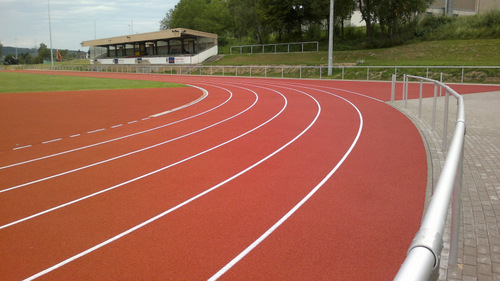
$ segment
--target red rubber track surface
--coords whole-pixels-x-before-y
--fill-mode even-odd
[[[21,280],[35,275],[42,280],[206,280],[222,270],[220,280],[387,280],[393,278],[405,257],[407,249],[419,225],[424,202],[427,171],[425,150],[418,131],[406,117],[382,101],[390,98],[390,84],[328,81],[314,81],[93,73],[50,72],[50,74],[149,80],[183,83],[199,87],[81,92],[62,92],[0,95],[2,114],[0,144],[0,242],[0,279],[5,280]],[[229,267],[224,267],[259,239],[263,240]],[[148,117],[198,100],[193,104],[157,117]],[[308,194],[312,196],[290,215],[286,216]],[[209,93],[202,100],[203,88]],[[274,225],[275,230],[262,237]]]

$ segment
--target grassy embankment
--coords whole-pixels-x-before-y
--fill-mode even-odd
[[[474,39],[468,40],[430,41],[389,48],[379,49],[344,51],[336,51],[333,58],[335,66],[370,66],[369,75],[371,80],[390,80],[391,75],[394,74],[394,68],[383,68],[383,66],[483,66],[500,66],[500,39]],[[218,61],[209,65],[217,66],[222,65],[242,66],[246,65],[261,66],[274,66],[278,65],[289,66],[327,66],[328,52],[321,51],[319,52],[264,54],[260,53],[235,55],[227,55]],[[444,73],[444,82],[460,82],[462,78],[462,70],[457,68],[431,69],[427,72],[426,68],[400,68],[398,72],[398,79],[405,73],[414,75],[427,76],[434,79],[440,79],[440,72]],[[500,69],[472,69],[464,71],[464,82],[500,83]],[[284,71],[284,77],[296,77],[319,78],[319,70],[291,68]],[[344,79],[367,79],[367,68],[345,69]],[[264,74],[264,70],[256,68],[252,70],[252,76],[282,76],[280,69],[271,70]],[[342,70],[337,68],[329,78],[342,79]],[[241,77],[251,71],[242,67],[238,72]],[[323,79],[327,77],[326,70],[322,74]],[[235,70],[228,70],[228,76]]]

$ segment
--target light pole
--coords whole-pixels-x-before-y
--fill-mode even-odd
[[[332,71],[333,51],[333,38],[334,14],[334,0],[330,0],[330,14],[329,21],[330,19],[329,26],[329,38],[328,57],[328,75],[330,76],[332,75]]]
[[[53,69],[54,65],[53,58],[52,41],[51,26],[50,9],[50,0],[48,0],[48,10],[49,26],[50,45],[51,62],[51,69]]]

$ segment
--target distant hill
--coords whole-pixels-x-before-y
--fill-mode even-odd
[[[18,46],[17,51],[17,53],[18,55],[22,53],[29,53],[32,57],[38,56],[38,48],[19,48]],[[10,54],[11,55],[15,56],[16,54],[16,47],[4,46],[3,45],[2,52],[2,57],[4,57]],[[75,53],[79,52],[80,51],[70,50],[69,49],[69,54],[73,57]],[[56,49],[54,47],[54,55]]]
[[[34,48],[17,48],[17,52],[18,56],[19,54],[28,52],[31,56],[37,56],[38,54],[38,50]],[[16,54],[16,47],[3,46],[2,51],[2,56],[4,57],[10,54],[15,56]]]

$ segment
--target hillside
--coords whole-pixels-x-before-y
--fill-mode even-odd
[[[347,51],[338,51],[334,52],[334,64],[340,64],[353,65],[360,64],[364,65],[393,66],[407,65],[412,66],[431,66],[435,65],[452,66],[496,66],[500,64],[500,39],[477,39],[473,40],[463,40],[431,41],[405,45],[391,48]],[[265,54],[255,54],[227,55],[210,65],[326,65],[328,61],[328,53],[323,51],[318,52]]]

